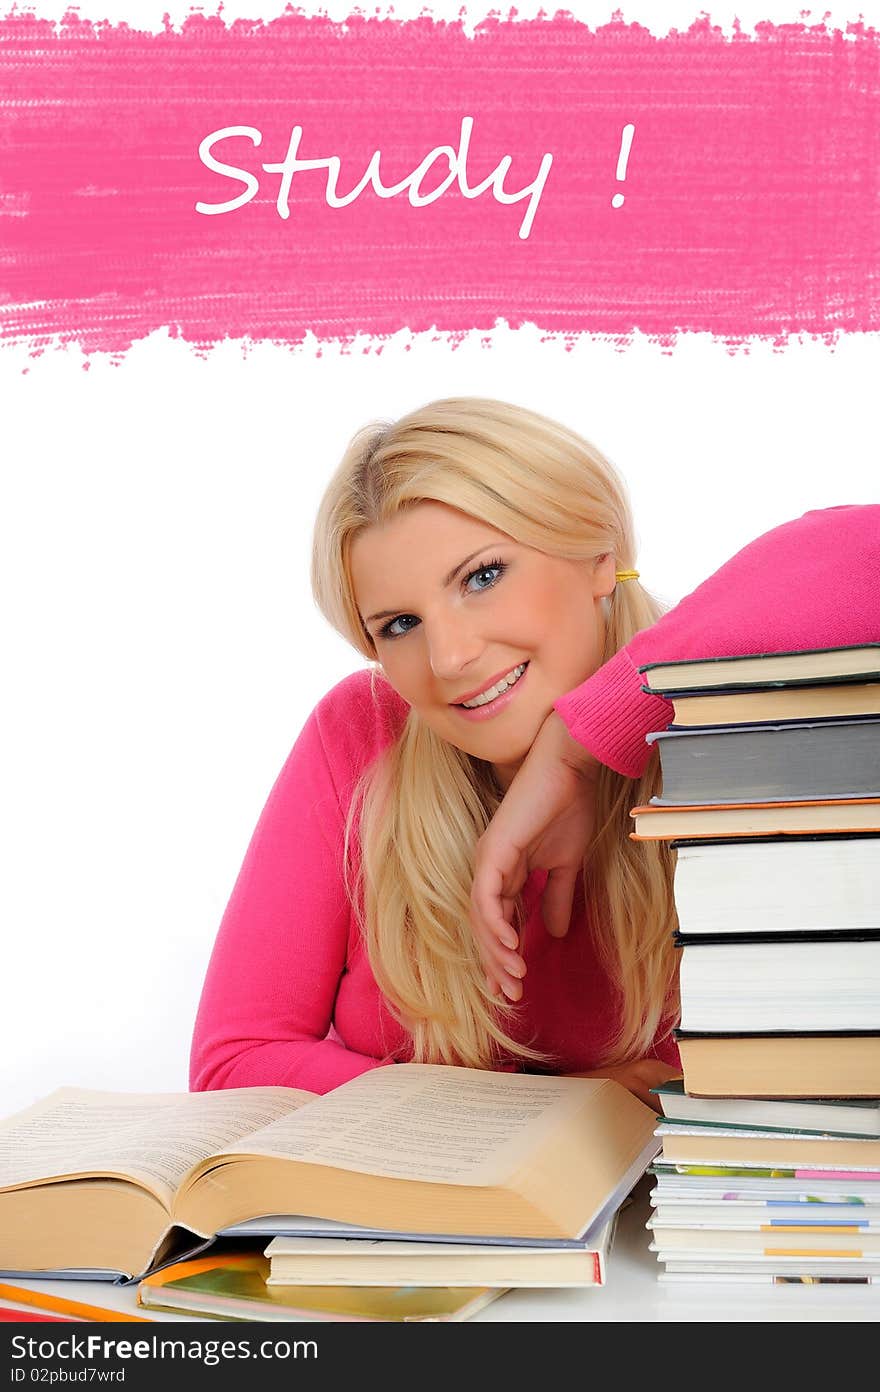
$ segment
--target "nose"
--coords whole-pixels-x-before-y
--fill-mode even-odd
[[[432,672],[439,680],[455,680],[482,654],[484,643],[479,636],[458,613],[434,617],[425,625],[429,660]]]

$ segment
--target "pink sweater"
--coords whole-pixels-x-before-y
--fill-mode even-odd
[[[195,1090],[258,1085],[295,1086],[322,1093],[371,1068],[408,1055],[408,1038],[387,1010],[368,963],[341,877],[342,835],[353,790],[362,773],[396,738],[408,708],[385,681],[361,670],[338,684],[314,709],[282,770],[254,834],[220,929],[205,981],[192,1046],[190,1086]],[[573,736],[610,767],[635,778],[649,757],[645,734],[668,726],[672,706],[641,691],[640,663],[880,641],[880,505],[813,511],[762,536],[744,549],[651,628],[641,633],[582,685],[556,704]],[[539,914],[544,875],[535,873],[525,885],[523,949],[528,968],[526,988],[510,1032],[549,1055],[560,1073],[595,1068],[614,1027],[613,991],[595,950],[582,898],[576,899],[569,933],[563,940],[548,937]],[[677,1062],[676,1047],[668,1039],[657,1043],[656,1056]]]

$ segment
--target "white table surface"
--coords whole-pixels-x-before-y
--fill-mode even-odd
[[[650,1214],[648,1194],[652,1182],[646,1175],[635,1190],[632,1203],[621,1214],[605,1287],[568,1290],[520,1290],[508,1292],[475,1315],[472,1322],[791,1322],[872,1322],[880,1319],[880,1286],[796,1286],[701,1284],[699,1280],[667,1286],[656,1280],[660,1265],[648,1248],[650,1236],[644,1225]],[[18,1280],[14,1283],[112,1309],[126,1310],[157,1321],[189,1321],[189,1316],[138,1309],[134,1287],[118,1287],[102,1282]]]

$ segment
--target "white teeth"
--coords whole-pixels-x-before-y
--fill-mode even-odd
[[[525,670],[526,662],[515,668],[497,683],[486,691],[468,701],[461,703],[464,708],[471,709],[487,704],[496,698],[519,680]]]

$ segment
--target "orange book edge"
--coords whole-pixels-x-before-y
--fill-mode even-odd
[[[880,797],[871,798],[806,799],[786,801],[655,805],[643,804],[630,809],[629,815],[633,818],[645,816],[662,817],[672,813],[732,812],[749,810],[824,807],[880,806]],[[771,832],[764,828],[756,830],[731,830],[729,834],[737,839],[765,838],[769,835],[798,835],[809,834],[800,830]],[[854,827],[842,821],[839,826],[822,828],[823,833],[832,835],[836,832],[880,832],[880,817],[875,826],[858,825]],[[671,833],[669,839],[718,839],[717,829]],[[629,838],[638,841],[659,839],[658,834],[645,835],[634,830],[629,833]]]
[[[214,1269],[221,1265],[225,1268],[236,1267],[247,1269],[253,1267],[258,1254],[252,1252],[243,1254],[217,1253],[212,1257],[205,1257],[174,1263],[142,1279],[139,1287],[160,1288],[166,1284]]]

